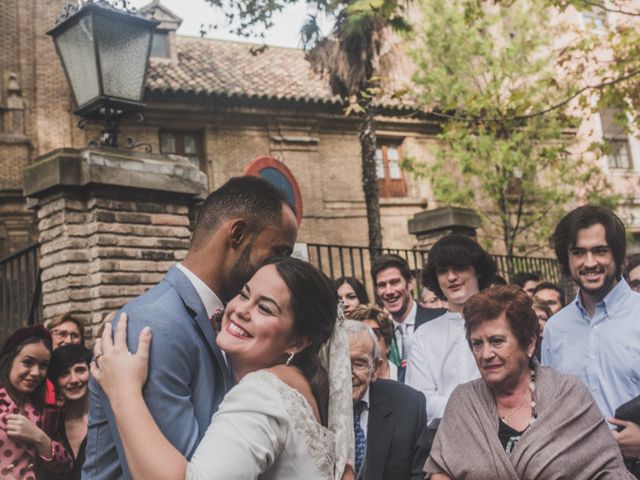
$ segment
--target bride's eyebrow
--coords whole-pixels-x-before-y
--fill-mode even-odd
[[[265,301],[273,304],[277,309],[279,313],[282,313],[282,310],[278,303],[273,299],[267,296],[261,295],[260,298],[261,301]]]

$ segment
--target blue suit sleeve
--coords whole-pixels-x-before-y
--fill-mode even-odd
[[[145,401],[154,419],[169,442],[189,459],[195,451],[200,435],[192,400],[192,373],[197,367],[195,358],[193,341],[183,319],[176,321],[176,315],[187,315],[189,323],[194,320],[183,309],[156,304],[142,306],[128,311],[128,327],[127,338],[129,351],[137,351],[140,331],[148,324],[152,331],[149,377],[143,391]],[[90,386],[90,411],[85,464],[83,468],[82,479],[103,480],[130,478],[116,424],[107,399],[99,386],[91,379]],[[113,322],[115,328],[119,314]]]

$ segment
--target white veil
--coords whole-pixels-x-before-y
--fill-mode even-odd
[[[353,463],[355,448],[354,443],[352,389],[350,359],[348,338],[344,325],[344,314],[341,306],[339,306],[336,324],[332,335],[320,350],[320,361],[328,373],[329,383],[328,428],[335,434],[335,449],[336,463],[334,473],[335,480],[340,480],[347,462]]]

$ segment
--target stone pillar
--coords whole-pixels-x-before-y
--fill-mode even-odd
[[[190,243],[190,220],[195,206],[207,195],[207,178],[185,158],[102,148],[83,149],[60,149],[43,156],[25,170],[25,195],[37,214],[41,256],[40,262],[43,298],[43,316],[45,321],[59,313],[72,312],[85,319],[88,338],[92,338],[100,327],[104,317],[160,281],[166,271],[185,256]]]
[[[471,209],[447,206],[430,210],[423,210],[414,215],[408,222],[409,233],[416,235],[418,242],[420,248],[428,249],[439,239],[446,235],[454,233],[461,233],[475,238],[477,229],[481,224],[480,216]]]

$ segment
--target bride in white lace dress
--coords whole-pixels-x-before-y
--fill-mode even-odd
[[[134,479],[154,478],[203,480],[224,479],[334,480],[354,477],[350,462],[353,457],[353,442],[350,371],[347,340],[339,321],[336,327],[337,296],[330,280],[307,262],[289,258],[273,260],[260,268],[239,294],[227,306],[217,341],[232,366],[237,385],[229,391],[190,461],[186,459],[163,436],[146,406],[141,393],[148,371],[148,355],[152,332],[142,331],[137,354],[128,353],[126,345],[126,317],[118,322],[113,342],[109,325],[96,346],[96,361],[92,365],[92,373],[105,392],[111,404],[129,468]]]

